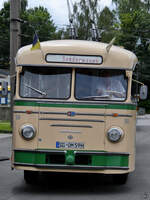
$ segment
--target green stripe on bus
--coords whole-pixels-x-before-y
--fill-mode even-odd
[[[14,102],[15,106],[31,106],[48,107],[65,108],[81,108],[98,109],[115,109],[132,110],[136,110],[136,105],[128,104],[116,104],[100,105],[84,104],[72,104],[68,103],[66,104],[60,103],[40,103],[29,101],[16,101]]]
[[[129,159],[128,155],[92,155],[90,157],[90,163],[84,164],[84,166],[88,165],[93,166],[103,166],[120,167],[128,167],[128,159]],[[48,160],[46,154],[47,153],[30,152],[16,151],[15,154],[14,161],[18,163],[35,164],[51,164],[51,158],[50,156]],[[66,156],[64,158],[64,163],[60,163],[63,164],[68,164],[66,163],[67,153]],[[72,156],[74,156],[74,161],[75,159],[75,155],[76,154],[72,153]],[[76,165],[76,161],[73,162],[75,163],[71,163]],[[82,165],[82,163],[77,163],[80,165]],[[57,164],[61,164],[59,163],[54,163]],[[49,155],[51,155],[50,153]],[[88,157],[87,159],[89,159]],[[54,164],[53,162],[52,164]]]
[[[105,155],[101,156],[100,156],[94,155],[96,156],[92,156],[92,165],[95,166],[110,166],[114,167],[112,166],[128,167],[128,156],[115,155],[103,156]]]
[[[15,151],[15,158],[14,156],[15,162],[25,163],[32,164],[44,164],[45,162],[45,156],[46,154],[39,153],[27,152],[21,152],[17,151],[16,153]]]
[[[38,106],[40,105],[36,102],[28,101],[14,101],[14,105],[17,106]]]

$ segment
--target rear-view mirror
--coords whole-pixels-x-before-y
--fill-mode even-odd
[[[148,87],[146,85],[142,85],[140,88],[140,98],[141,100],[145,100],[147,97],[148,91]]]

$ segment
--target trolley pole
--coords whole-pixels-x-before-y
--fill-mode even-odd
[[[11,92],[11,125],[13,128],[13,101],[14,93],[15,75],[15,59],[18,48],[19,50],[20,44],[20,35],[19,37],[20,31],[20,23],[18,19],[19,19],[20,12],[21,6],[21,0],[10,0],[10,74]]]

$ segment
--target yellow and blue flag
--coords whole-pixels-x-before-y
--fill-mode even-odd
[[[34,36],[32,45],[31,50],[41,49],[40,43],[37,33],[35,33]]]

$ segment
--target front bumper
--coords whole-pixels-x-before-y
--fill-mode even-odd
[[[17,166],[28,167],[33,167],[40,170],[41,172],[41,169],[65,169],[69,171],[70,170],[86,170],[90,171],[95,170],[125,170],[125,171],[129,170],[129,153],[108,152],[100,151],[86,151],[64,150],[45,150],[39,149],[35,150],[15,149],[14,152],[14,161],[12,164],[17,167]]]

